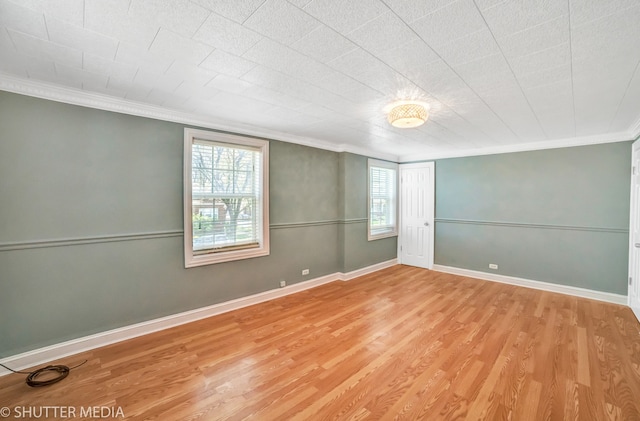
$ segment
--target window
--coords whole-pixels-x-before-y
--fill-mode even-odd
[[[184,170],[184,213],[185,267],[190,267],[269,255],[268,194],[268,141],[263,140],[193,129],[185,129]]]
[[[389,237],[397,235],[397,164],[370,159],[368,165],[369,198],[368,209],[368,241]]]

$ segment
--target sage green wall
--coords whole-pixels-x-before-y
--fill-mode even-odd
[[[436,165],[436,207],[435,260],[437,264],[500,274],[621,294],[627,294],[627,280],[631,142],[621,142],[598,145],[515,153],[437,160]],[[499,264],[499,270],[488,269],[489,263]]]
[[[275,203],[270,214],[270,225],[298,223],[336,221],[338,217],[339,171],[339,153],[288,143],[271,141],[270,146],[270,200]]]
[[[342,272],[348,272],[363,267],[369,266],[382,261],[387,261],[397,257],[397,237],[393,237],[371,241],[367,239],[367,209],[368,157],[343,152],[340,156],[340,183],[341,197],[339,214],[342,222],[339,228],[339,236],[342,245],[341,252]]]
[[[343,270],[340,203],[351,202],[353,197],[341,198],[343,154],[275,141],[270,141],[270,182],[271,256],[187,269],[183,263],[182,206],[183,125],[90,109],[0,91],[0,338],[0,358],[59,342],[276,288],[282,279],[291,284]],[[375,254],[358,260],[365,266],[393,257]],[[310,268],[310,276],[300,275],[303,268]],[[349,268],[360,268],[352,258]],[[349,233],[349,251],[353,241]]]

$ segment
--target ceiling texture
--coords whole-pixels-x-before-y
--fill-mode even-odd
[[[636,0],[101,0],[0,0],[0,89],[111,110],[149,116],[342,151],[366,154],[406,162],[414,160],[629,140],[640,133],[640,1]],[[393,128],[386,120],[384,106],[397,99],[417,99],[430,104],[430,118],[422,127],[410,129]]]

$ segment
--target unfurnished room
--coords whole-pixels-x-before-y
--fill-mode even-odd
[[[640,420],[640,1],[631,0],[0,0],[0,419],[231,420]]]

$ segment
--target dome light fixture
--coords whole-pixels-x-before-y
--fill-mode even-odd
[[[385,109],[389,123],[395,127],[402,128],[412,128],[420,126],[425,123],[429,116],[429,105],[421,101],[401,100],[388,105]]]

